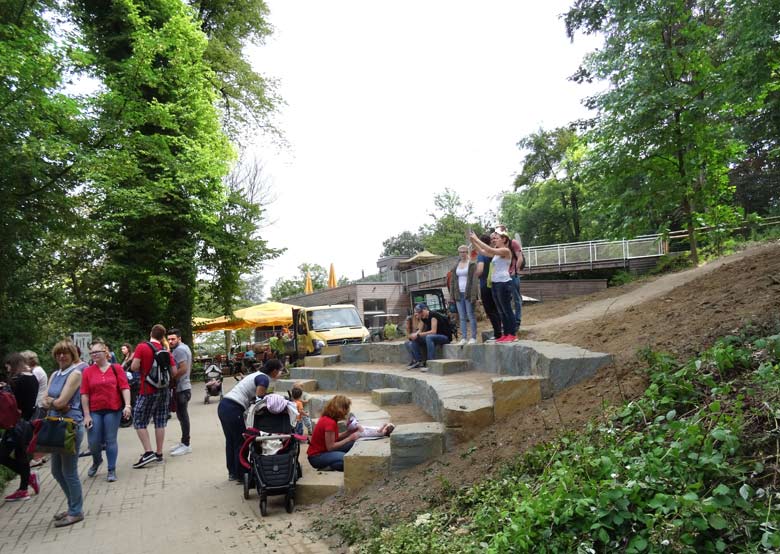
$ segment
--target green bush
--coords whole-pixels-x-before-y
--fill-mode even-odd
[[[399,337],[398,329],[397,325],[392,323],[386,323],[383,329],[383,335],[386,340],[393,340]]]
[[[634,280],[635,276],[629,272],[622,270],[615,273],[610,279],[608,283],[608,287],[614,287],[624,285]]]
[[[698,358],[682,365],[664,354],[645,352],[651,382],[643,397],[616,410],[607,420],[592,423],[586,432],[569,435],[537,447],[493,478],[456,495],[446,508],[418,516],[415,522],[385,529],[359,547],[362,552],[378,553],[529,552],[541,553],[652,552],[776,552],[780,547],[778,510],[772,503],[778,493],[776,479],[777,419],[780,415],[780,368],[777,338],[750,340],[743,337],[726,337]]]

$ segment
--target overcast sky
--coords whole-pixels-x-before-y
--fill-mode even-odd
[[[430,0],[383,2],[360,0],[269,0],[270,20],[276,31],[264,46],[248,51],[256,70],[279,81],[278,91],[285,103],[276,119],[289,145],[280,149],[259,136],[252,150],[263,166],[276,200],[267,210],[272,223],[261,232],[273,247],[287,247],[287,253],[265,266],[266,294],[277,278],[294,276],[300,263],[334,264],[337,274],[352,279],[375,273],[383,240],[405,231],[415,231],[429,218],[434,194],[448,187],[473,204],[477,214],[496,211],[501,193],[509,190],[523,155],[515,145],[524,136],[540,128],[552,128],[588,115],[580,101],[593,90],[566,80],[596,43],[585,36],[571,44],[559,16],[569,8],[570,1],[492,0],[483,3]]]

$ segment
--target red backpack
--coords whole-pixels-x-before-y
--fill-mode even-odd
[[[5,429],[13,429],[20,419],[20,414],[14,394],[9,389],[0,389],[0,428]]]

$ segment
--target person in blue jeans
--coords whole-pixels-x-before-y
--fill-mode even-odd
[[[60,369],[50,376],[47,394],[42,401],[42,407],[46,409],[49,416],[72,418],[76,425],[75,449],[73,454],[52,453],[51,458],[51,473],[66,495],[68,507],[67,511],[55,514],[54,519],[54,527],[68,526],[84,520],[82,488],[78,473],[78,455],[84,432],[80,393],[82,374],[77,367],[81,364],[76,346],[70,339],[63,339],[54,346],[52,353]]]
[[[338,426],[338,421],[346,419],[350,411],[351,400],[343,395],[335,395],[324,408],[322,414],[314,428],[307,451],[307,458],[314,469],[339,471],[343,471],[345,454],[350,451],[356,441],[360,436],[360,432],[356,430],[348,430],[342,433]]]
[[[514,311],[516,322],[516,330],[519,330],[522,318],[522,295],[520,291],[520,274],[519,276],[520,267],[523,263],[524,255],[520,243],[516,239],[511,239],[510,245],[513,255],[509,270],[513,286],[511,290],[512,294],[512,303],[514,307]],[[502,233],[507,233],[506,226],[498,224],[495,231]]]
[[[415,313],[419,316],[423,326],[422,330],[411,333],[407,342],[406,347],[409,352],[412,359],[406,369],[415,369],[425,365],[420,349],[421,344],[425,345],[429,361],[436,358],[436,346],[442,344],[446,344],[452,341],[452,334],[449,319],[445,316],[436,312],[430,311],[426,303],[418,303],[414,309]]]

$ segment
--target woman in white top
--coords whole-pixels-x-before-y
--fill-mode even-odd
[[[511,239],[506,230],[496,230],[491,236],[491,246],[486,245],[472,231],[470,235],[470,241],[480,253],[492,257],[490,272],[490,286],[495,303],[501,319],[502,329],[502,336],[496,340],[497,343],[512,342],[516,340],[516,320],[511,304],[513,283],[509,271],[510,264],[512,263],[514,254],[511,249]]]
[[[461,339],[458,345],[476,344],[476,320],[473,307],[479,297],[479,280],[476,276],[476,264],[469,258],[469,247],[461,244],[458,248],[459,259],[451,273],[449,287],[450,298],[456,302],[461,332]],[[468,338],[468,330],[469,326],[471,330],[471,339]]]

